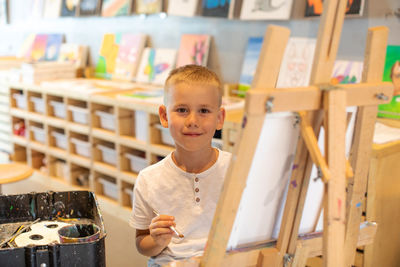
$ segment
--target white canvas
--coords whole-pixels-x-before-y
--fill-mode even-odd
[[[296,148],[299,135],[299,125],[295,123],[295,116],[290,112],[269,114],[265,118],[256,150],[239,207],[228,244],[228,249],[236,248],[254,242],[272,240],[276,223],[279,219],[282,204],[285,192],[291,173]]]
[[[174,1],[169,1],[168,5],[168,9],[167,13],[170,15],[175,16],[185,16],[190,17],[195,15],[198,4],[198,0],[172,0]]]
[[[292,37],[290,38],[286,47],[281,65],[276,87],[281,88],[308,86],[309,84],[311,73],[314,56],[316,41],[315,39],[307,38]]]
[[[163,85],[170,72],[175,66],[177,50],[173,49],[163,49],[145,48],[141,60],[136,79],[139,82],[155,84],[159,85]]]
[[[240,16],[240,19],[245,20],[273,20],[271,19],[280,20],[284,20],[289,19],[291,12],[292,4],[293,0],[243,0],[242,5]]]
[[[43,17],[46,18],[56,18],[60,17],[61,9],[61,0],[45,0],[45,3]]]

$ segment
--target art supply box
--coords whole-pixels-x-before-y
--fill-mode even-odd
[[[100,229],[100,235],[96,240],[88,242],[76,243],[53,243],[46,245],[30,245],[23,247],[17,247],[13,248],[7,247],[0,248],[0,266],[25,267],[31,267],[80,266],[92,267],[97,266],[101,267],[105,266],[105,231],[102,217],[94,193],[87,191],[51,192],[41,193],[33,193],[17,195],[0,195],[0,228],[6,224],[14,224],[18,225],[22,222],[32,222],[38,219],[42,220],[53,220],[57,218],[65,218],[70,224],[73,221],[89,221]],[[6,238],[3,233],[0,240],[1,244]]]

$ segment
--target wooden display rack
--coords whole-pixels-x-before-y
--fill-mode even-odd
[[[289,29],[273,26],[267,30],[251,90],[246,94],[246,106],[239,136],[216,210],[204,255],[200,258],[171,264],[171,266],[305,266],[307,258],[323,255],[324,266],[351,266],[354,262],[357,245],[364,245],[372,242],[377,226],[371,222],[360,225],[362,209],[361,205],[365,192],[373,132],[377,109],[377,105],[387,102],[393,94],[393,85],[381,82],[384,64],[388,31],[386,27],[377,27],[369,30],[364,65],[363,84],[333,85],[329,84],[333,66],[337,51],[347,0],[325,0],[314,60],[311,82],[312,86],[300,88],[274,89],[277,80],[280,64],[289,35]],[[271,113],[283,111],[307,112],[306,116],[302,116],[302,131],[303,141],[299,141],[289,188],[278,239],[271,243],[251,246],[226,253],[227,246],[260,135],[265,116]],[[325,183],[324,208],[324,231],[299,237],[299,227],[313,163],[325,168],[323,179]],[[350,159],[355,176],[346,179],[345,137],[346,125],[346,106],[358,106],[358,110]],[[326,160],[321,155],[316,142],[322,122],[325,129],[325,142]],[[347,167],[348,172],[351,177],[351,168]],[[312,128],[306,124],[311,121]]]

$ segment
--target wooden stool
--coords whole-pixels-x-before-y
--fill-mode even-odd
[[[4,184],[16,182],[30,177],[33,173],[33,169],[27,165],[26,164],[16,163],[8,163],[6,164],[0,164],[0,195],[1,193],[1,185]]]

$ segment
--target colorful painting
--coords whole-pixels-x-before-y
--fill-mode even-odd
[[[182,35],[178,54],[176,67],[185,66],[183,65],[193,64],[205,66],[207,65],[208,56],[209,52],[211,36],[209,35],[187,34]]]
[[[332,75],[331,83],[334,84],[347,84],[360,83],[362,78],[363,64],[363,62],[354,61],[336,60],[334,64]]]
[[[136,0],[136,13],[141,14],[147,14],[160,13],[162,10],[162,0]]]
[[[8,23],[8,0],[0,0],[0,25],[3,25]]]
[[[97,15],[99,12],[100,8],[101,0],[80,0],[79,5],[78,15],[81,16],[90,16]]]
[[[45,60],[48,61],[56,61],[58,58],[60,50],[61,45],[63,41],[63,35],[61,34],[49,34],[47,38],[45,56]]]
[[[203,9],[202,14],[203,16],[218,17],[222,17],[227,18],[229,14],[231,0],[202,0],[203,2],[202,7]]]
[[[99,53],[99,58],[98,62],[96,66],[95,75],[96,77],[110,79],[114,72],[116,63],[116,59],[118,55],[120,38],[121,38],[121,34],[104,34],[103,39]]]
[[[121,41],[119,45],[119,50],[118,55],[116,61],[116,65],[114,75],[111,77],[114,79],[126,80],[130,81],[136,76],[137,70],[146,41],[146,35],[142,34],[125,34],[121,36]]]
[[[65,17],[66,16],[75,16],[76,14],[77,2],[79,1],[73,0],[62,0],[61,11],[61,16]]]
[[[323,0],[306,0],[306,10],[305,15],[306,17],[313,16],[319,16],[322,14],[323,8]],[[348,0],[347,6],[346,9],[346,15],[362,15],[364,4],[364,0]]]
[[[87,63],[88,51],[88,47],[82,45],[70,43],[65,43],[61,45],[60,51],[58,59],[58,62],[72,62],[77,68],[81,68],[85,67]]]
[[[60,16],[61,10],[61,0],[45,0],[45,3],[43,17],[46,18],[57,18]]]
[[[169,1],[168,8],[168,12],[167,10],[168,15],[177,16],[183,16],[190,17],[195,15],[196,13],[197,8],[198,4],[198,0],[176,0],[172,1]]]
[[[316,41],[315,39],[307,38],[301,38],[293,37],[290,38],[286,47],[281,65],[276,87],[281,88],[295,87],[308,86],[309,84],[314,56]]]
[[[138,82],[150,83],[154,84],[163,85],[171,70],[175,67],[176,53],[177,51],[173,49],[163,49],[145,48],[141,61],[137,77]]]
[[[256,70],[258,61],[260,54],[263,41],[263,37],[251,37],[248,41],[247,46],[244,57],[241,74],[239,82],[239,95],[243,97],[245,93],[250,87]]]
[[[130,14],[131,6],[131,0],[103,0],[102,9],[101,15],[105,17],[124,16],[128,15]]]
[[[31,59],[34,61],[40,61],[45,60],[46,48],[47,43],[48,35],[44,34],[37,34],[33,43],[31,54]]]
[[[273,19],[280,20],[284,20],[289,19],[291,11],[293,0],[282,0],[278,1],[264,0],[244,0],[242,6],[240,15],[240,19],[245,20],[269,20]]]
[[[383,81],[392,81],[394,86],[394,95],[390,103],[381,105],[379,105],[378,117],[383,117],[387,118],[400,119],[400,46],[388,46],[387,49],[386,58],[383,77]]]

